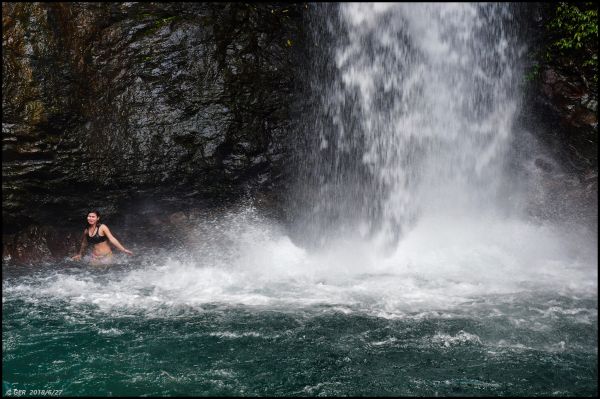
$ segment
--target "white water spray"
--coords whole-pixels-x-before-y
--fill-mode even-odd
[[[509,5],[449,4],[376,4],[348,3],[339,6],[339,25],[331,28],[343,36],[332,52],[335,59],[334,84],[324,85],[323,104],[332,123],[316,125],[320,130],[320,143],[307,151],[330,152],[329,164],[318,164],[310,184],[323,186],[312,198],[311,223],[333,219],[328,228],[339,232],[339,226],[346,224],[365,238],[377,235],[381,241],[395,245],[399,237],[410,229],[419,216],[440,208],[456,211],[506,208],[505,199],[510,196],[504,169],[513,123],[520,96],[517,86],[519,75],[518,53],[525,49],[518,43]],[[331,164],[336,165],[332,174]]]
[[[299,194],[306,192],[306,213],[295,235],[326,243],[317,250],[289,238],[282,226],[260,217],[251,207],[217,219],[200,221],[197,237],[191,237],[187,257],[151,258],[145,267],[109,277],[103,285],[85,276],[56,274],[41,284],[4,287],[12,292],[21,292],[27,297],[52,296],[75,303],[91,303],[104,310],[140,308],[152,313],[184,307],[200,308],[206,304],[246,305],[296,309],[323,303],[343,312],[362,311],[386,317],[402,317],[409,312],[448,309],[491,294],[505,295],[539,290],[573,296],[594,295],[597,289],[597,251],[578,229],[567,231],[562,226],[529,222],[510,201],[517,193],[504,169],[519,101],[517,55],[521,50],[511,24],[510,4],[362,4],[341,4],[338,16],[343,35],[328,54],[322,41],[319,48],[333,72],[330,83],[316,80],[315,87],[320,91],[320,117],[304,134],[315,139],[305,152],[307,173]],[[339,26],[330,26],[335,35]]]

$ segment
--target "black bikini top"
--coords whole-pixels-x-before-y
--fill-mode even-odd
[[[87,241],[90,244],[97,244],[103,242],[107,240],[107,236],[100,236],[99,233],[99,227],[103,224],[99,224],[96,229],[96,231],[94,235],[90,237],[88,231],[86,231],[86,235]]]

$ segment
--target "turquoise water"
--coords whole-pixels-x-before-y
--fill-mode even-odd
[[[36,390],[54,390],[64,396],[177,396],[354,396],[359,395],[410,396],[596,396],[598,363],[597,246],[582,233],[561,227],[493,217],[424,218],[399,242],[396,253],[383,253],[375,243],[345,239],[320,252],[296,246],[279,224],[261,216],[252,207],[200,221],[187,235],[185,248],[151,249],[133,245],[134,257],[115,256],[117,263],[105,269],[70,261],[19,266],[6,259],[3,263],[3,394]]]
[[[117,258],[117,265],[100,269],[68,261],[19,266],[3,259],[3,395],[15,396],[163,396],[597,396],[598,348],[597,329],[597,238],[575,226],[560,226],[534,220],[521,208],[543,194],[535,175],[520,188],[504,171],[519,105],[517,83],[522,75],[516,55],[523,52],[509,4],[348,4],[330,11],[317,9],[315,26],[332,32],[314,35],[327,61],[335,59],[334,76],[308,76],[322,100],[314,100],[316,115],[306,115],[308,146],[298,156],[308,168],[296,194],[306,195],[307,223],[298,229],[303,242],[313,242],[313,251],[295,244],[281,225],[262,219],[252,208],[195,221],[198,225],[181,232],[185,244],[178,248],[148,249],[140,243],[123,243],[137,254],[134,258]]]
[[[471,295],[460,300],[449,300],[446,306],[435,303],[392,308],[378,303],[385,296],[355,288],[358,280],[395,279],[392,275],[377,276],[364,274],[350,283],[335,286],[356,300],[343,301],[322,298],[315,302],[290,301],[294,288],[258,286],[252,293],[233,283],[238,293],[246,293],[235,300],[213,293],[220,301],[180,300],[179,294],[195,284],[192,278],[184,285],[157,286],[164,279],[148,277],[157,274],[157,256],[145,260],[119,264],[105,271],[68,263],[39,265],[29,269],[3,264],[3,394],[19,390],[52,389],[66,396],[164,395],[311,396],[378,395],[387,396],[482,396],[597,396],[597,294],[564,290],[560,292],[532,287],[519,292]],[[194,275],[183,262],[173,261],[164,272],[185,274],[186,280]],[[259,293],[272,301],[259,300]]]

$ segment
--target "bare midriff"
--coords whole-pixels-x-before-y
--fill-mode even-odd
[[[92,251],[95,256],[104,256],[112,253],[112,251],[108,243],[105,241],[94,245],[93,251]]]

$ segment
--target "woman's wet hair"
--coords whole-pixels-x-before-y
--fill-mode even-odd
[[[86,213],[86,219],[85,223],[87,228],[89,225],[89,223],[87,221],[87,216],[91,213],[97,214],[96,215],[99,220],[101,216],[99,211],[95,210],[91,210]]]

